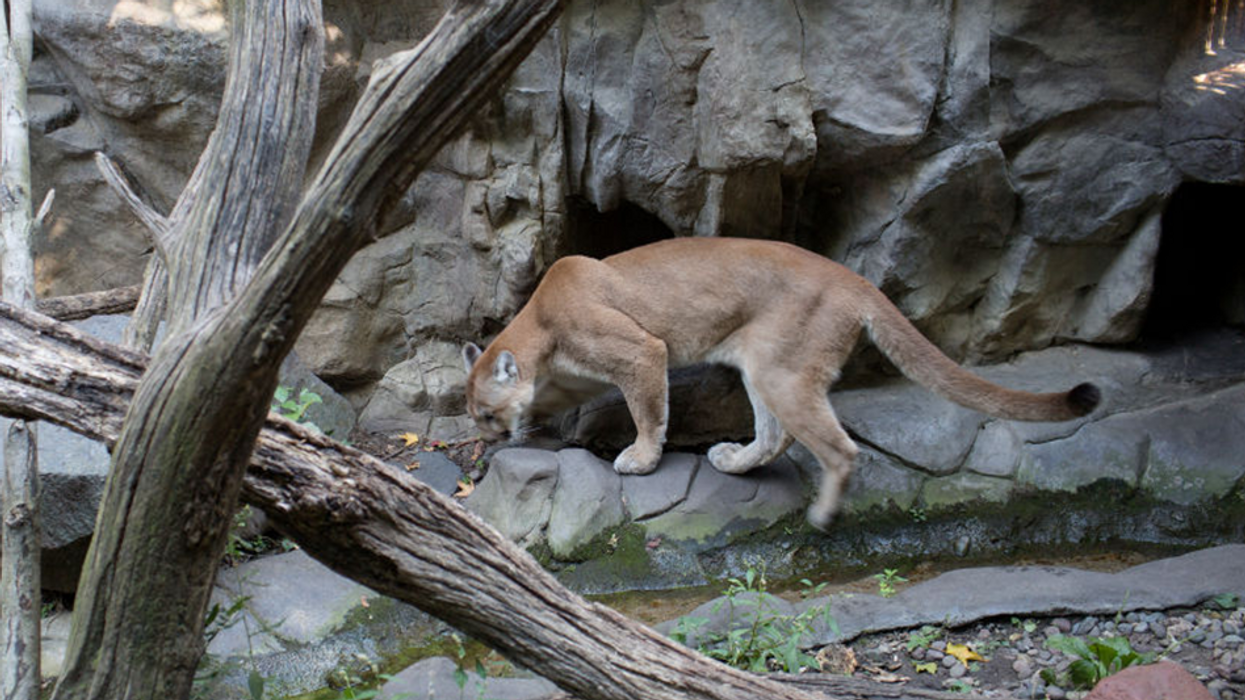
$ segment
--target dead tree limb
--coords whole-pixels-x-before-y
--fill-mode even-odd
[[[79,320],[99,315],[127,313],[133,310],[138,302],[142,289],[141,285],[130,286],[74,295],[41,299],[36,302],[36,308],[41,313],[61,321]]]

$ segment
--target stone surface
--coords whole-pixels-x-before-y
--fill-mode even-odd
[[[557,686],[543,678],[535,677],[503,678],[482,678],[468,668],[466,683],[460,687],[455,679],[457,664],[447,657],[434,657],[412,665],[386,682],[377,697],[383,700],[409,700],[427,698],[488,698],[492,700],[526,700],[547,697],[559,692]]]
[[[548,451],[525,448],[512,448],[497,452],[492,458],[488,476],[480,482],[465,503],[468,508],[484,518],[504,535],[525,545],[542,540],[551,512],[554,492],[560,482],[559,461],[556,454]]]
[[[1149,301],[1165,203],[1182,180],[1242,184],[1241,31],[1235,22],[1214,23],[1190,5],[1144,0],[1123,13],[1066,2],[976,0],[949,5],[921,0],[897,8],[868,2],[769,4],[716,0],[690,5],[611,0],[569,3],[566,14],[485,111],[444,151],[378,229],[379,240],[349,263],[299,344],[305,361],[379,424],[397,411],[450,434],[467,426],[435,420],[461,410],[445,344],[486,338],[516,311],[542,270],[564,252],[605,253],[669,234],[736,234],[790,238],[847,263],[883,287],[933,339],[957,357],[997,359],[1065,339],[1111,344],[1135,339]],[[39,0],[38,28],[47,50],[35,60],[36,190],[55,184],[63,196],[39,248],[40,293],[62,293],[137,281],[147,247],[141,230],[93,171],[91,152],[102,149],[117,157],[161,206],[171,205],[205,143],[219,102],[228,32],[221,3],[211,0],[184,3]],[[447,3],[326,5],[328,47],[314,161],[321,159],[378,58],[416,43]],[[738,428],[705,415],[689,422],[684,444],[701,444]]]
[[[1143,700],[1155,698],[1164,698],[1170,700],[1212,700],[1212,695],[1201,682],[1178,664],[1164,660],[1153,664],[1129,667],[1100,681],[1087,696],[1087,700]]]
[[[1068,611],[1086,614],[1114,615],[1118,613],[1194,606],[1223,593],[1245,594],[1245,545],[1234,544],[1200,550],[1176,557],[1152,561],[1113,574],[1056,566],[1011,566],[958,569],[905,588],[889,598],[868,594],[812,598],[797,604],[796,611],[829,603],[836,626],[832,629],[821,622],[809,646],[846,642],[868,633],[933,625],[953,628],[992,617],[1056,615]],[[727,624],[746,625],[750,620],[743,616],[716,616],[718,627],[705,626],[704,633],[724,629]],[[711,601],[700,607],[699,616],[712,609],[719,601]],[[668,633],[673,624],[659,626]]]
[[[442,628],[437,621],[408,604],[382,597],[369,589],[326,568],[299,550],[265,557],[220,572],[212,600],[223,612],[238,607],[235,615],[219,614],[201,674],[210,679],[211,697],[248,698],[247,677],[253,668],[265,677],[268,686],[289,694],[302,694],[325,687],[331,675],[344,668],[357,673],[359,668],[405,651],[409,646],[421,646]]]
[[[554,557],[566,561],[573,561],[583,548],[605,533],[624,523],[621,477],[586,450],[571,449],[558,452],[559,483],[566,486],[556,489],[552,495],[547,538]],[[587,559],[598,552],[587,552]]]

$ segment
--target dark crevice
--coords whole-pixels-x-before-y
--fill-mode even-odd
[[[568,229],[567,253],[601,258],[646,244],[675,237],[673,232],[655,215],[630,202],[625,202],[611,211],[601,212],[591,203],[581,198],[573,198],[568,201],[569,224]]]
[[[1202,183],[1187,183],[1176,189],[1163,215],[1161,240],[1155,267],[1153,291],[1142,333],[1143,340],[1156,341],[1170,340],[1208,329],[1245,325],[1245,234],[1237,208],[1245,188],[1236,186]]]

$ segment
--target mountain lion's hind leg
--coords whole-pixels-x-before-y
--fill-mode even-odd
[[[858,449],[837,420],[824,389],[815,383],[803,382],[793,376],[789,382],[757,382],[761,397],[772,408],[777,419],[786,430],[818,459],[823,472],[818,495],[809,508],[807,515],[810,524],[824,531],[828,527],[838,508],[840,497],[851,474]]]
[[[754,440],[746,446],[735,443],[720,443],[713,446],[708,453],[709,462],[719,471],[732,474],[742,474],[758,466],[771,462],[783,453],[794,441],[766,405],[745,374],[743,381],[754,415]]]

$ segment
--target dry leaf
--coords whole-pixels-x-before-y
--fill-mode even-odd
[[[421,465],[420,461],[416,460],[406,465],[405,470],[410,471],[420,469],[422,465]]]
[[[914,668],[918,674],[921,673],[928,673],[932,675],[937,675],[937,664],[933,662],[928,662],[926,663],[914,664]]]
[[[471,481],[467,479],[463,479],[458,482],[458,489],[454,496],[456,498],[464,499],[471,495],[476,485]]]
[[[969,661],[985,661],[985,659],[966,645],[951,643],[946,646],[946,654],[954,657],[960,661],[963,665],[967,666]]]
[[[419,443],[420,439],[421,439],[419,435],[411,432],[407,432],[397,437],[405,442],[405,447],[410,447]]]
[[[362,607],[367,608],[371,607],[366,596],[361,596],[361,603]]]

